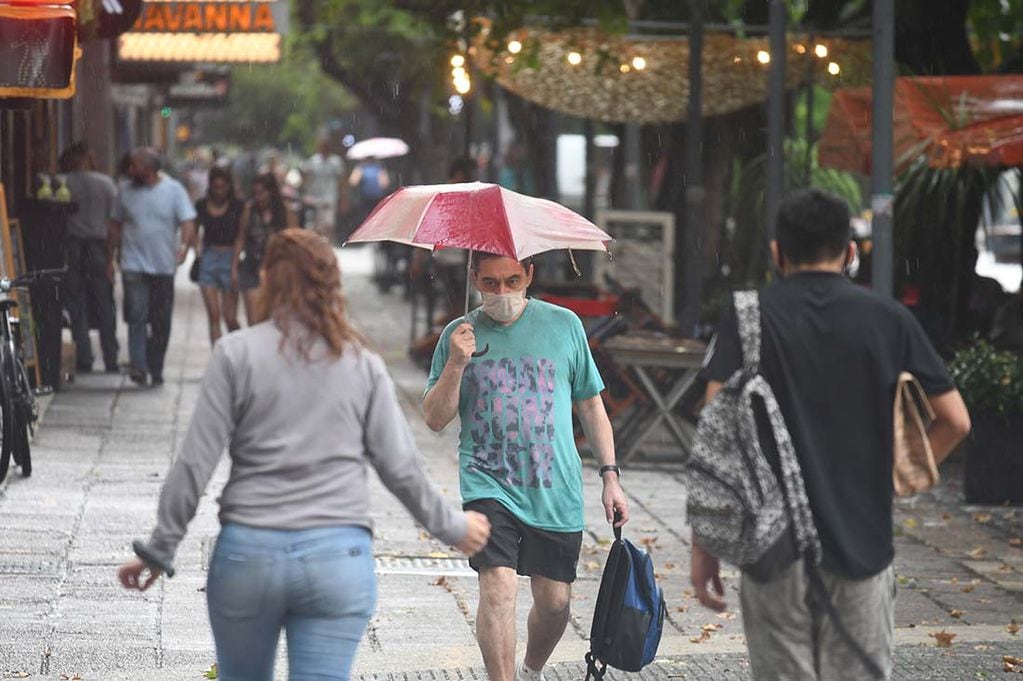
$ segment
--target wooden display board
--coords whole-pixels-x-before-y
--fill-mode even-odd
[[[638,289],[644,302],[669,325],[674,323],[674,281],[675,223],[673,214],[664,212],[612,210],[599,210],[595,222],[614,239],[611,249],[613,259],[595,258],[595,268],[596,283],[601,286],[605,272],[613,277],[624,287]]]
[[[0,182],[0,276],[12,279],[26,271],[22,234],[19,220],[12,220],[8,217],[4,186]],[[26,367],[33,374],[38,386],[40,381],[38,355],[35,330],[35,322],[32,314],[31,299],[27,290],[12,291],[7,295],[18,301],[18,315],[21,321],[22,344],[23,356]]]

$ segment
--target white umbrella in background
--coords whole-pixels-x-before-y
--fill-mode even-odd
[[[351,160],[360,160],[370,158],[382,159],[399,157],[408,154],[410,148],[402,139],[392,138],[376,137],[357,142],[350,147],[347,153],[347,158]]]

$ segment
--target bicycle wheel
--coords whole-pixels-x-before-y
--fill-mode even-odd
[[[11,374],[6,368],[11,364],[8,359],[9,351],[6,345],[0,343],[0,367],[5,368],[0,373],[0,482],[4,479],[8,471],[11,457],[14,449],[13,436],[14,409],[11,396],[15,385],[9,378]]]
[[[11,413],[13,417],[11,420],[12,452],[14,460],[21,468],[22,477],[29,477],[32,472],[32,467],[30,443],[30,430],[33,426],[37,417],[35,396],[32,390],[25,365],[20,358],[15,358],[13,362],[13,368],[15,387]]]

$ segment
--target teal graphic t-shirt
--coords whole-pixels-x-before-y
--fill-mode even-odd
[[[488,354],[472,360],[464,371],[460,392],[460,486],[463,503],[481,499],[494,499],[505,505],[521,522],[542,530],[571,533],[584,529],[581,462],[573,436],[571,403],[598,395],[604,387],[592,357],[581,321],[572,311],[531,298],[520,318],[507,327],[492,320],[479,309],[469,312],[468,321],[474,326],[478,350],[490,345]],[[460,318],[444,329],[435,351],[426,393],[437,383],[449,357],[451,333],[462,322]]]

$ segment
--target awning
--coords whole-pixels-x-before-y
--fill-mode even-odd
[[[611,123],[662,123],[686,120],[689,94],[688,66],[689,40],[648,38],[609,34],[588,27],[558,31],[529,28],[516,31],[505,38],[498,52],[487,48],[485,32],[472,50],[474,67],[494,77],[501,86],[531,102],[573,116]],[[702,110],[706,117],[732,112],[766,100],[770,50],[767,37],[743,38],[723,33],[705,34],[702,57]],[[829,88],[869,83],[871,68],[870,42],[834,38],[818,39],[810,43],[805,36],[787,36],[786,89],[792,89],[808,81],[812,73],[816,84]]]
[[[897,171],[924,153],[933,168],[948,168],[966,165],[995,166],[1015,166],[1023,164],[1023,76],[957,76],[953,77],[899,77],[895,85],[894,130],[895,162]],[[836,90],[819,146],[819,159],[821,166],[869,174],[871,169],[871,140],[872,94],[870,88]]]

